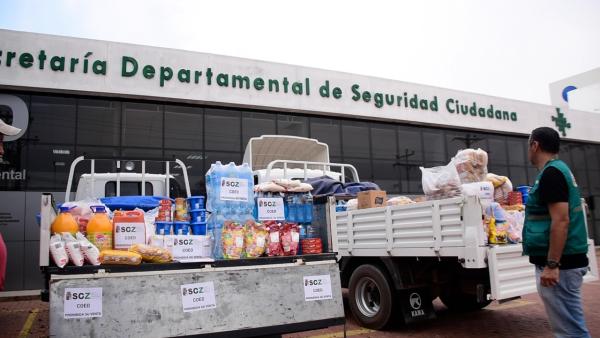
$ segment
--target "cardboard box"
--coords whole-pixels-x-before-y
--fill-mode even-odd
[[[358,209],[363,209],[381,207],[386,206],[387,199],[387,195],[385,191],[377,190],[370,190],[368,191],[364,191],[357,194]]]

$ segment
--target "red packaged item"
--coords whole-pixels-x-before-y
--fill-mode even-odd
[[[264,224],[267,229],[268,229],[267,244],[266,250],[267,256],[283,256],[283,250],[281,245],[280,236],[280,225],[275,221],[265,221]]]
[[[320,238],[306,238],[308,239],[304,239],[301,241],[302,249],[302,253],[305,254],[318,254],[322,253],[322,242]]]
[[[280,238],[284,256],[292,256],[297,255],[298,251],[299,243],[299,239],[300,235],[298,225],[295,223],[285,223],[285,224],[280,231]]]

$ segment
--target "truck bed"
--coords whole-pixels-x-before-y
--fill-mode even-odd
[[[464,197],[422,202],[413,204],[339,212],[332,211],[332,239],[333,249],[340,256],[368,256],[377,257],[386,256],[409,257],[456,257],[464,260],[467,267],[486,267],[485,258],[486,249],[481,206],[476,197]]]

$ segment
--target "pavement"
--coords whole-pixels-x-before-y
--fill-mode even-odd
[[[479,311],[467,313],[455,313],[447,310],[443,304],[437,299],[433,302],[437,318],[420,324],[405,326],[398,324],[385,331],[375,331],[358,326],[350,314],[348,307],[345,308],[347,319],[346,325],[336,326],[321,330],[310,331],[284,335],[285,338],[339,338],[344,337],[344,328],[348,337],[485,337],[552,337],[551,331],[543,305],[537,294],[531,294],[519,299],[501,304],[494,302],[484,309]],[[24,298],[0,299],[0,337],[48,337],[48,303],[43,302],[37,297]],[[600,337],[600,281],[584,284],[582,291],[586,321],[592,337]],[[597,257],[600,257],[600,251],[597,251]]]

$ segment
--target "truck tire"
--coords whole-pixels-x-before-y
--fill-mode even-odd
[[[388,323],[394,312],[394,293],[391,284],[383,271],[374,265],[366,264],[358,267],[351,275],[349,285],[349,305],[352,313],[358,324],[364,327],[377,330],[384,328]]]
[[[440,295],[440,299],[449,310],[454,311],[466,312],[479,310],[484,308],[491,303],[491,300],[485,300],[482,302],[478,302],[476,295],[457,292],[453,292],[450,290],[444,290]]]

